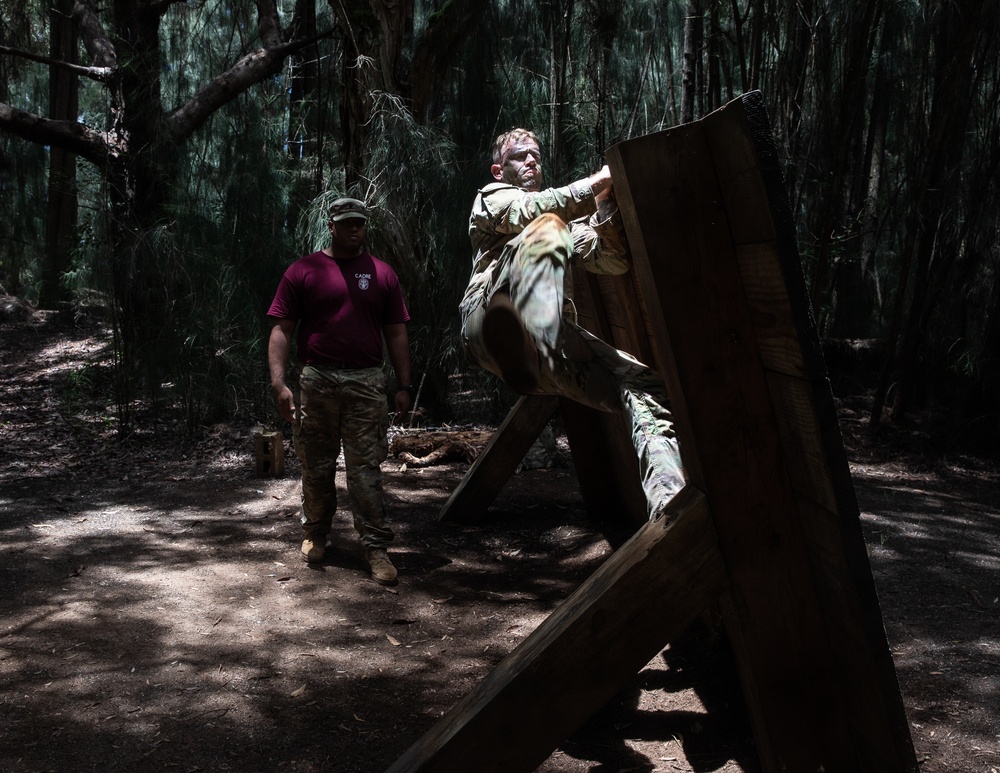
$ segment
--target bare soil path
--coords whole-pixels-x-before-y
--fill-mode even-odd
[[[547,616],[610,552],[588,522],[571,467],[522,471],[509,483],[486,521],[474,528],[439,525],[435,516],[468,467],[462,462],[407,469],[393,458],[384,466],[398,542],[399,587],[386,589],[368,580],[349,518],[338,520],[332,554],[315,569],[299,560],[297,464],[281,479],[255,479],[252,427],[217,426],[184,443],[160,417],[140,416],[140,431],[125,444],[110,437],[107,345],[94,325],[80,327],[13,308],[0,327],[0,771],[383,771]],[[1000,464],[928,447],[922,435],[900,434],[878,447],[861,442],[860,417],[844,404],[842,412],[874,575],[912,732],[923,773],[1000,773]],[[651,771],[758,771],[752,738],[725,641],[698,627],[654,658],[629,686],[559,748],[540,769],[552,773]]]

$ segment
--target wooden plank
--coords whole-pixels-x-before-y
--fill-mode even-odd
[[[814,570],[825,579],[819,583],[820,600],[838,671],[849,684],[876,685],[882,683],[885,664],[876,657],[858,655],[871,651],[866,608],[870,608],[863,585],[853,581],[855,571],[842,548],[843,538],[841,527],[844,521],[839,515],[820,508],[813,501],[803,500],[799,506],[804,515],[805,539]],[[883,689],[845,690],[848,720],[860,760],[859,770],[887,770],[885,758],[886,741],[898,735],[898,731],[886,732],[885,717],[903,717],[901,707],[893,705],[895,691]]]
[[[565,425],[577,478],[590,519],[614,548],[620,547],[647,519],[647,505],[641,484],[638,461],[632,443],[627,419],[624,414],[599,411],[564,398],[561,402],[561,412]]]
[[[578,481],[591,520],[614,548],[620,547],[647,519],[647,507],[639,474],[639,463],[632,443],[630,426],[624,414],[598,411],[563,398],[561,407]],[[648,339],[641,320],[627,310],[637,306],[630,276],[600,276],[578,269],[573,275],[575,304],[578,324],[616,347],[637,357],[644,351],[648,354]]]
[[[777,247],[774,241],[737,246],[735,253],[747,299],[753,318],[753,325],[764,368],[797,377],[811,377],[815,375],[807,372],[794,316],[785,286],[784,277],[776,259]]]
[[[474,523],[481,519],[504,485],[511,476],[546,424],[553,416],[559,405],[559,398],[554,396],[524,396],[519,399],[485,449],[479,454],[469,471],[446,502],[438,516],[438,521],[449,522]]]
[[[534,770],[581,723],[608,700],[668,642],[679,634],[726,589],[726,578],[718,550],[704,494],[688,486],[674,499],[665,518],[647,523],[489,675],[389,769],[388,773],[476,771],[480,773],[510,773]]]
[[[780,172],[780,165],[759,91],[742,99],[737,116],[723,122],[718,114],[705,121],[707,133],[716,147],[753,140],[760,191],[769,203],[774,242],[769,231],[733,228],[734,243],[762,242],[773,246],[777,268],[784,277],[787,304],[777,304],[772,308],[789,310],[793,318],[787,324],[796,328],[806,382],[793,385],[792,379],[771,376],[772,391],[779,406],[812,405],[814,426],[800,431],[816,439],[808,463],[802,465],[808,485],[795,484],[813,502],[825,501],[815,493],[819,489],[830,493],[834,499],[839,535],[832,549],[840,551],[843,561],[836,569],[811,559],[820,594],[841,607],[824,617],[829,629],[851,628],[859,635],[844,643],[831,633],[835,651],[841,659],[853,737],[861,771],[916,770],[917,763],[885,633],[860,523],[860,515],[838,425],[832,393],[795,243],[795,228]],[[719,180],[729,180],[735,173],[744,179],[751,177],[741,166],[715,162]],[[811,519],[818,516],[803,504],[802,521],[808,535]],[[785,416],[782,427],[786,444],[791,421]],[[878,711],[855,712],[854,706],[878,707]],[[792,376],[773,362],[765,365]],[[779,393],[796,395],[785,402]],[[742,135],[746,140],[734,140],[733,134]],[[728,201],[729,210],[740,206]]]
[[[640,296],[633,282],[633,277],[631,273],[620,276],[595,276],[594,283],[601,298],[605,316],[611,332],[607,340],[620,349],[632,355],[641,361],[648,363],[652,355],[649,342],[649,336]]]
[[[789,218],[780,201],[773,147],[762,146],[760,106],[741,100],[699,122],[614,147],[608,155],[654,337],[655,366],[667,378],[689,481],[706,492],[732,587],[724,608],[765,770],[821,770],[908,771],[916,768],[884,638],[870,624],[880,614],[857,558],[864,553],[863,543],[845,545],[843,528],[834,551],[844,558],[818,570],[815,550],[806,542],[804,522],[810,515],[798,490],[850,521],[851,487],[845,461],[837,452],[835,427],[819,420],[820,393],[828,384],[806,297]],[[850,714],[865,702],[880,708],[867,716],[870,726],[862,735]],[[861,634],[839,637],[850,653],[835,651],[830,634],[836,629]],[[855,672],[875,677],[860,685],[850,681]],[[825,620],[827,609],[847,619]]]
[[[825,375],[826,369],[796,244],[795,227],[781,170],[781,166],[760,92],[752,92],[701,120],[706,136],[712,148],[714,170],[720,182],[720,189],[734,245],[771,244],[775,250],[776,266],[784,278],[784,292],[787,296],[807,371],[814,379]]]
[[[781,409],[776,414],[776,426],[791,484],[797,492],[830,511],[837,512],[839,506],[824,443],[817,420],[816,408],[813,399],[816,388],[811,382],[789,377],[784,374],[767,372],[766,376],[768,389],[774,402]]]
[[[631,272],[621,275],[597,275],[578,269],[573,275],[574,298],[579,324],[605,341],[644,362],[651,362],[648,324],[644,312],[640,293]]]

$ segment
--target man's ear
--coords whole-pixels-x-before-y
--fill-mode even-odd
[[[491,167],[491,172],[495,179],[499,181],[503,181],[503,167],[499,164],[493,164]]]

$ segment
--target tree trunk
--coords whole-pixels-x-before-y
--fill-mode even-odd
[[[39,303],[40,308],[54,309],[69,298],[69,293],[62,283],[62,277],[69,267],[77,220],[78,203],[77,196],[76,154],[57,146],[51,146],[49,152],[49,172],[45,227],[45,254]],[[76,64],[78,60],[76,28],[70,17],[75,0],[58,0],[50,9],[50,56],[54,60]],[[49,110],[51,119],[73,121],[78,117],[78,75],[64,68],[50,65],[49,84]]]
[[[684,34],[684,65],[682,78],[683,88],[681,124],[692,122],[697,117],[695,112],[700,101],[699,89],[700,87],[701,53],[703,42],[703,9],[702,0],[687,0],[685,7],[686,11]]]
[[[784,138],[787,157],[791,159],[807,158],[810,154],[811,133],[806,130],[807,119],[803,115],[804,96],[809,86],[809,75],[813,61],[813,43],[811,26],[814,22],[814,0],[801,0],[787,7],[784,22],[784,36],[786,40],[786,48],[779,57],[774,78],[778,93],[776,97],[779,106],[775,119],[778,123],[777,136]],[[799,211],[799,201],[803,195],[809,176],[801,163],[790,163],[786,169],[786,182],[794,211]]]
[[[936,250],[956,250],[958,245],[941,243],[939,237],[956,215],[951,205],[958,184],[958,166],[964,151],[968,122],[972,104],[971,95],[977,34],[984,0],[977,0],[961,10],[944,1],[941,7],[942,20],[937,27],[936,59],[939,67],[931,113],[931,144],[925,185],[920,186],[919,234],[915,259],[914,291],[903,332],[899,361],[898,384],[891,415],[894,422],[900,421],[910,409],[918,372],[918,361],[926,321],[929,317],[931,286],[931,260]],[[934,282],[939,286],[945,279],[939,275]],[[950,265],[954,252],[943,261]]]
[[[852,158],[839,157],[839,163],[846,171],[851,191],[846,213],[844,228],[850,227],[851,220],[855,221],[860,248],[856,251],[847,249],[836,270],[831,312],[830,335],[839,338],[856,338],[864,336],[871,327],[873,311],[877,310],[871,266],[880,216],[878,210],[882,165],[891,94],[887,61],[890,55],[888,48],[894,35],[894,26],[891,19],[883,19],[878,51],[874,53],[877,63],[866,133],[860,130],[865,117],[860,102],[864,98],[863,83],[857,82],[852,99],[859,101],[855,112],[848,108],[848,124],[857,135],[859,145],[863,134],[867,137],[860,165],[852,163],[853,149],[846,149]],[[858,78],[866,65],[857,59],[849,70]],[[853,46],[856,56],[861,46]],[[871,19],[872,31],[876,22]]]
[[[867,86],[867,66],[870,56],[870,40],[877,21],[877,3],[864,3],[851,7],[849,27],[843,38],[847,49],[843,71],[843,85],[838,94],[836,114],[830,116],[824,132],[828,138],[826,155],[830,163],[830,178],[817,229],[819,235],[816,264],[811,291],[811,301],[819,323],[821,335],[828,326],[833,313],[830,303],[831,292],[838,273],[836,252],[838,234],[849,227],[846,208],[850,200],[852,166],[850,162],[852,155],[859,146]],[[854,262],[846,265],[841,277],[843,294],[851,298],[858,290],[860,275],[858,263]],[[835,41],[829,40],[825,50],[832,55]]]
[[[315,45],[290,56],[290,86],[288,120],[288,153],[290,164],[296,175],[290,191],[286,222],[295,223],[304,209],[320,192],[323,177],[322,160],[322,145],[324,137],[320,121],[323,96],[318,63],[319,51]],[[315,0],[297,0],[296,11],[299,27],[292,31],[296,37],[311,38],[317,34]]]
[[[564,129],[569,41],[574,4],[573,0],[567,0],[563,2],[555,2],[545,8],[548,10],[548,27],[550,42],[549,92],[551,108],[550,114],[549,145],[546,162],[551,170],[550,179],[563,179],[564,166],[562,134]]]
[[[342,75],[341,124],[344,148],[346,188],[362,199],[366,198],[365,176],[370,156],[369,134],[366,128],[372,115],[375,92],[386,92],[393,95],[403,95],[400,77],[403,40],[412,33],[413,19],[412,0],[329,0],[345,39],[344,69]]]
[[[425,123],[434,96],[440,93],[442,83],[446,82],[448,70],[454,65],[464,43],[470,38],[478,34],[480,22],[490,5],[480,0],[451,0],[432,16],[419,40],[414,43],[413,63],[409,75],[409,91],[412,102],[412,112],[418,123]]]
[[[595,85],[597,92],[597,115],[595,123],[595,149],[597,158],[602,157],[606,148],[613,143],[617,132],[609,132],[609,128],[614,127],[614,116],[611,107],[613,103],[612,69],[613,55],[620,30],[624,1],[619,0],[602,4],[601,13],[594,19],[600,50],[600,56]]]
[[[877,248],[887,213],[880,210],[885,200],[882,196],[886,149],[894,71],[890,66],[891,57],[896,53],[899,27],[897,18],[890,13],[884,18],[870,114],[864,165],[863,169],[867,179],[867,185],[863,192],[864,198],[860,205],[862,234],[859,261],[862,274],[862,304],[867,308],[868,326],[864,325],[861,319],[851,320],[849,326],[851,337],[863,330],[870,329],[871,316],[881,314],[882,302],[878,277],[880,268],[876,264]]]
[[[707,77],[705,113],[710,112],[723,105],[721,77],[721,55],[722,35],[720,24],[719,2],[712,2],[710,7],[709,20],[709,33],[707,39]]]
[[[762,61],[765,36],[765,21],[767,17],[764,0],[752,0],[751,4],[752,8],[750,15],[752,22],[749,49],[749,57],[748,72],[745,90],[760,88],[761,82],[761,74],[763,67]]]
[[[988,305],[981,350],[977,387],[969,399],[962,403],[963,417],[972,428],[971,434],[982,442],[985,448],[995,450],[1000,432],[1000,412],[996,409],[1000,398],[1000,281],[994,276],[991,291],[991,299]]]

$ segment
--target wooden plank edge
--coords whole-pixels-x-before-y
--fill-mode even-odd
[[[559,398],[551,395],[535,396],[522,396],[509,413],[486,447],[479,455],[440,511],[437,521],[448,522],[474,523],[479,521],[547,423],[558,409]]]

